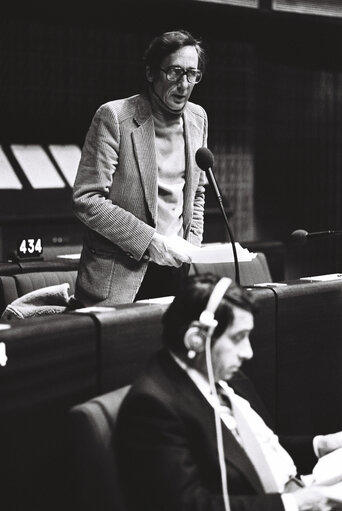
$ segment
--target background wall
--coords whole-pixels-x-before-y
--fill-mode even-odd
[[[187,0],[133,2],[129,0],[108,2],[101,0],[81,9],[68,5],[29,7],[21,11],[13,7],[0,21],[1,86],[0,91],[0,143],[77,143],[81,146],[95,109],[104,102],[137,93],[143,85],[142,53],[151,38],[165,30],[184,28],[203,38],[209,57],[206,76],[193,92],[193,100],[202,104],[208,113],[210,125],[209,146],[215,156],[215,170],[237,240],[286,240],[294,229],[320,230],[341,228],[341,166],[342,38],[341,21],[330,17],[294,15]],[[313,243],[299,255],[307,271],[339,271],[342,239],[336,238],[328,243]],[[206,211],[205,240],[212,241],[226,239],[226,234],[209,189]]]

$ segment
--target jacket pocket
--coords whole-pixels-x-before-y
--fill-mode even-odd
[[[85,245],[83,248],[79,265],[77,281],[77,286],[79,294],[84,294],[91,298],[94,303],[104,300],[108,297],[112,285],[112,281],[116,263],[116,258],[115,253],[99,249],[92,248]]]

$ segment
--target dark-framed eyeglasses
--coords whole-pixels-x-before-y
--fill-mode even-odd
[[[170,82],[177,82],[182,79],[185,74],[188,82],[192,84],[196,84],[200,82],[202,78],[202,71],[198,69],[193,68],[185,69],[179,66],[171,66],[166,69],[159,68],[166,74],[166,79]]]

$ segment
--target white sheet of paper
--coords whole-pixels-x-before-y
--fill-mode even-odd
[[[74,254],[67,254],[57,255],[58,258],[71,259],[76,259],[74,260],[80,259],[80,255],[81,255],[80,253],[76,253]]]
[[[158,304],[169,304],[173,302],[174,296],[170,295],[172,296],[158,297],[149,299],[137,300],[136,304],[137,303],[141,303]]]
[[[333,274],[329,274],[317,276],[313,276],[305,277],[300,278],[300,280],[311,281],[326,281],[337,280],[342,278],[342,274],[340,273],[335,273]]]
[[[312,472],[314,480],[314,484],[318,484],[322,485],[329,484],[333,484],[338,481],[342,481],[342,448],[340,448],[320,458],[317,462]]]
[[[95,312],[93,313],[100,312],[112,312],[116,310],[116,308],[114,307],[110,307],[92,306],[88,306],[90,307],[79,308],[81,309],[76,309],[72,312],[81,313],[90,313]]]
[[[233,248],[231,243],[210,243],[201,247],[191,246],[193,247],[190,253],[193,263],[217,263],[234,262]],[[242,247],[237,241],[235,245],[238,261],[241,262],[251,261],[255,258],[257,254],[251,252],[247,249]]]
[[[334,501],[342,503],[342,482],[329,486],[325,486],[321,488],[322,493]]]

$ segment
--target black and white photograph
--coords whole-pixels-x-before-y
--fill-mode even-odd
[[[0,18],[0,468],[0,509],[4,511],[342,511],[342,0],[98,0],[94,2],[33,2],[7,4]]]

